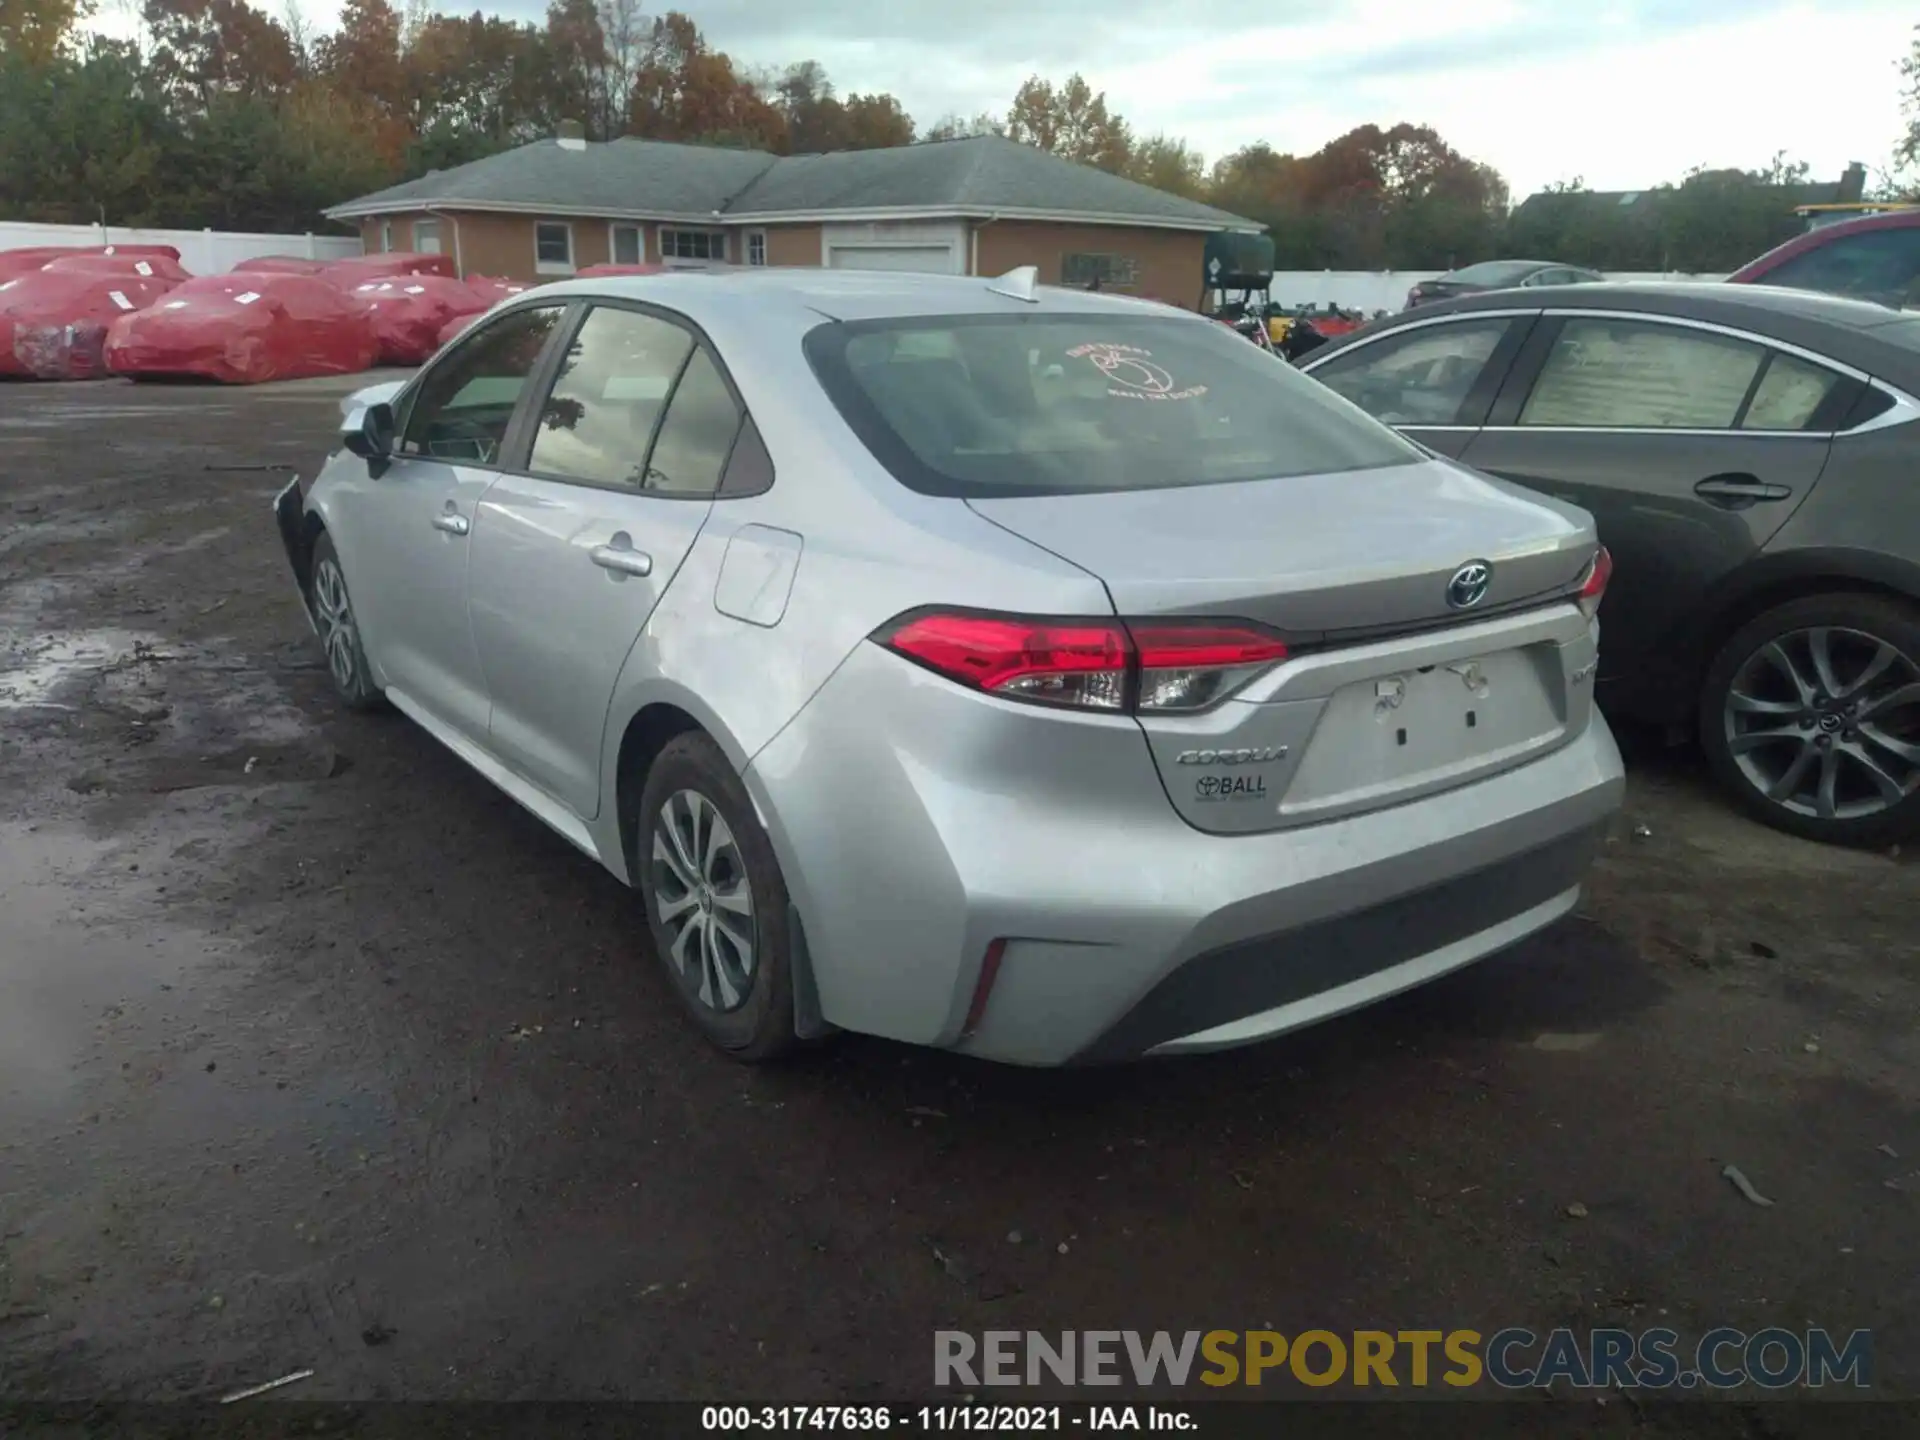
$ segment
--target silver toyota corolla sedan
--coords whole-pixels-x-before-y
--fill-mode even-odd
[[[355,708],[389,702],[639,894],[654,948],[701,1029],[736,1057],[761,1060],[836,1027],[1033,1065],[1210,1049],[1255,1041],[1379,999],[1506,947],[1566,914],[1623,785],[1618,751],[1592,704],[1597,606],[1611,567],[1586,514],[1439,460],[1221,326],[1153,303],[1035,286],[1031,272],[986,279],[776,270],[606,279],[542,286],[493,311],[403,385],[370,388],[345,404],[344,449],[278,499],[279,528],[341,699]]]

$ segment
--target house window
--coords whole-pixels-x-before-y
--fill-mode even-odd
[[[766,235],[764,231],[755,230],[747,233],[747,264],[751,266],[763,266],[767,265],[766,246]]]
[[[437,220],[415,220],[413,227],[413,247],[416,252],[436,254],[440,253],[440,243],[439,224]]]
[[[393,225],[390,219],[381,223],[380,232],[380,253],[391,253],[394,249]]]
[[[611,228],[611,239],[610,253],[613,264],[636,265],[643,263],[640,226],[615,224]]]
[[[1138,261],[1130,256],[1099,253],[1070,253],[1062,256],[1062,285],[1090,288],[1130,287],[1138,283]]]
[[[661,253],[664,260],[687,260],[724,261],[726,257],[726,236],[724,232],[693,230],[669,229],[663,227],[659,233]]]
[[[535,226],[536,272],[543,274],[570,274],[574,268],[571,224],[563,222],[537,222]]]

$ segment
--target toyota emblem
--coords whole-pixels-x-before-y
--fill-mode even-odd
[[[1488,562],[1477,560],[1462,565],[1452,576],[1446,588],[1447,604],[1454,609],[1470,608],[1482,602],[1490,586],[1492,569]]]

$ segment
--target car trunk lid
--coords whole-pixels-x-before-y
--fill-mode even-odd
[[[1284,634],[1296,652],[1231,698],[1199,713],[1141,713],[1139,718],[1172,803],[1195,826],[1220,834],[1265,830],[1372,809],[1477,778],[1557,747],[1586,724],[1593,643],[1586,618],[1569,598],[1597,550],[1592,525],[1583,512],[1436,460],[1355,472],[1211,486],[968,501],[976,513],[1097,575],[1123,619],[1218,617],[1258,622]]]
[[[969,500],[970,507],[987,519],[1100,577],[1122,617],[1211,615],[1261,621],[1304,643],[1342,634],[1358,635],[1460,619],[1463,607],[1481,614],[1557,592],[1575,582],[1595,549],[1595,535],[1585,513],[1437,460],[1280,480],[1111,492]],[[1448,603],[1448,585],[1460,568],[1481,561],[1491,568],[1485,593],[1467,608]]]

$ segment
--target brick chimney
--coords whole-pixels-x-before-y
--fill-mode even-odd
[[[556,137],[559,147],[565,150],[583,151],[586,147],[584,128],[580,122],[572,120],[562,120],[556,128]]]
[[[1864,164],[1856,161],[1848,165],[1839,183],[1835,203],[1851,204],[1860,202],[1863,198],[1866,181],[1866,168]]]

